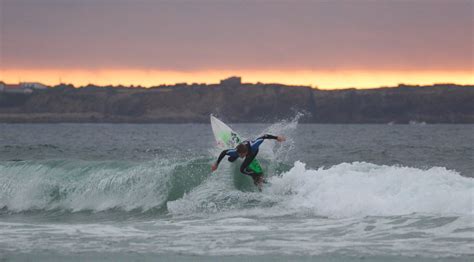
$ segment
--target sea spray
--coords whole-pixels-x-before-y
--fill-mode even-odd
[[[309,210],[316,215],[333,217],[382,216],[401,215],[413,213],[445,214],[450,215],[455,214],[472,215],[474,209],[472,195],[474,188],[474,179],[460,176],[457,172],[441,167],[433,167],[426,170],[408,167],[379,165],[361,162],[339,164],[326,169],[322,168],[316,170],[306,169],[305,164],[297,161],[291,170],[271,179],[271,185],[267,188],[266,193],[281,196],[286,196],[279,205],[296,213]]]
[[[264,158],[269,159],[275,163],[286,162],[295,149],[295,141],[294,139],[298,125],[299,121],[304,115],[303,113],[297,113],[293,118],[285,120],[275,123],[264,129],[262,133],[266,133],[283,136],[286,138],[286,141],[279,143],[264,143],[261,147],[261,153]]]

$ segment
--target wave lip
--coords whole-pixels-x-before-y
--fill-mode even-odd
[[[38,210],[61,210],[74,212],[83,211],[102,211],[110,209],[118,209],[129,211],[136,209],[147,210],[163,206],[168,198],[172,182],[170,174],[174,166],[154,162],[137,164],[124,163],[111,161],[107,162],[54,160],[50,161],[26,161],[0,164],[0,207],[12,212],[18,212]]]
[[[333,217],[376,216],[386,216],[416,213],[473,215],[474,210],[472,193],[474,189],[474,179],[460,176],[457,172],[441,167],[434,167],[426,170],[408,167],[379,165],[362,162],[344,163],[326,169],[322,168],[315,170],[306,168],[305,164],[297,161],[289,171],[270,179],[271,185],[266,192],[278,196],[285,196],[280,206],[295,212],[311,212],[318,215]]]

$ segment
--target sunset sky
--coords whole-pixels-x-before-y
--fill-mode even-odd
[[[283,0],[279,1],[265,0],[242,1],[232,0],[172,0],[166,1],[134,0],[0,0],[0,80],[9,83],[24,81],[37,81],[52,85],[62,82],[83,85],[91,83],[101,85],[140,85],[149,86],[181,82],[216,83],[221,79],[234,75],[242,76],[244,82],[264,82],[309,85],[325,89],[332,88],[393,86],[400,83],[413,84],[451,83],[474,84],[474,14],[474,0],[393,0],[389,1],[361,0],[325,0]]]

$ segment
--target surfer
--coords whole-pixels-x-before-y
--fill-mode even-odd
[[[211,170],[214,171],[217,169],[220,162],[225,156],[229,156],[227,161],[234,162],[238,158],[245,158],[240,168],[240,172],[246,175],[251,176],[255,184],[261,191],[262,183],[264,183],[263,173],[259,167],[257,171],[249,167],[259,151],[259,147],[265,139],[273,139],[282,142],[286,140],[286,138],[282,136],[275,136],[266,134],[256,139],[251,141],[244,141],[238,144],[236,148],[229,149],[223,150],[219,156],[217,161],[211,165]]]

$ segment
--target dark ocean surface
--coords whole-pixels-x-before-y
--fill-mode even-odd
[[[221,151],[216,147],[210,124],[0,124],[0,259],[19,261],[30,260],[93,260],[118,261],[141,260],[216,261],[312,261],[316,259],[327,261],[381,261],[429,261],[437,259],[444,261],[469,261],[474,259],[474,125],[334,125],[298,124],[296,119],[272,124],[235,124],[230,126],[244,137],[253,138],[264,133],[287,136],[287,142],[264,141],[258,156],[269,182],[259,194],[249,178],[238,173],[238,165],[223,161],[216,173],[210,173],[210,165]]]

